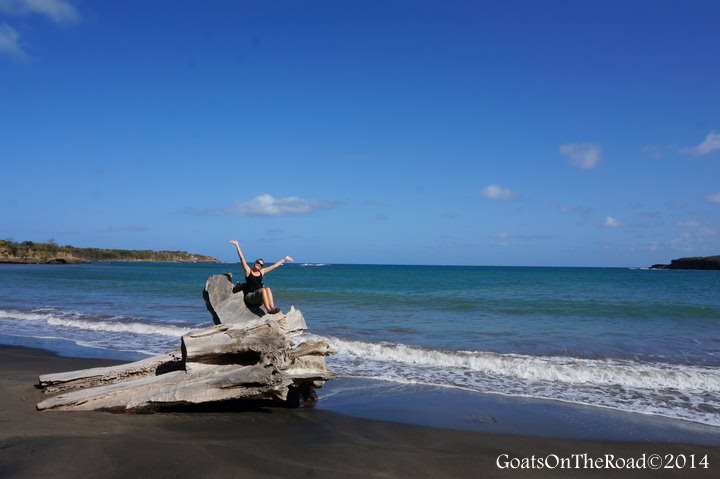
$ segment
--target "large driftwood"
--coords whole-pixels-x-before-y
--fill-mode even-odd
[[[326,366],[325,357],[334,351],[323,341],[303,341],[301,334],[307,327],[301,312],[293,308],[287,313],[267,314],[262,310],[251,310],[245,305],[241,293],[233,295],[232,276],[227,274],[211,276],[206,283],[204,298],[216,325],[192,331],[181,337],[181,349],[130,364],[39,376],[39,385],[48,393],[62,393],[38,403],[37,409],[135,411],[152,410],[184,404],[197,404],[242,399],[296,402],[301,394],[307,399],[315,398],[314,389],[335,376]]]
[[[288,387],[293,382],[276,371],[259,365],[239,367],[207,369],[194,372],[177,371],[158,376],[146,377],[115,384],[65,393],[42,401],[37,405],[37,409],[80,410],[110,410],[114,411],[129,410],[141,411],[162,405],[169,406],[177,404],[194,404],[232,399],[254,399],[283,400],[287,399]]]
[[[103,367],[44,375],[39,376],[39,385],[48,393],[53,393],[79,389],[83,389],[111,384],[141,377],[152,376],[184,368],[181,351],[180,349],[132,363],[108,367]]]
[[[240,292],[234,295],[233,290],[232,273],[227,273],[220,275],[214,275],[207,279],[203,295],[207,307],[213,318],[215,324],[220,324],[243,323],[254,320],[267,314],[266,308],[259,306],[252,306],[245,303],[244,298],[244,294]]]
[[[288,342],[276,321],[271,320],[248,330],[231,328],[223,325],[201,330],[196,334],[190,333],[182,337],[182,354],[186,363],[191,362],[218,364],[238,364],[249,365],[258,363],[267,364],[282,364],[288,349]]]

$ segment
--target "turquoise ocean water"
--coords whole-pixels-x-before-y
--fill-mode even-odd
[[[399,383],[428,384],[480,392],[564,401],[645,414],[653,414],[720,427],[720,271],[659,271],[613,268],[538,268],[288,264],[267,276],[266,284],[273,288],[279,308],[286,310],[292,305],[301,310],[310,328],[308,335],[327,338],[338,353],[328,359],[331,367],[342,375],[386,380]],[[176,348],[184,332],[213,323],[202,299],[202,288],[208,275],[231,271],[239,281],[243,272],[238,264],[95,263],[83,265],[5,265],[0,268],[0,342],[48,348],[66,354],[127,359],[137,359]]]

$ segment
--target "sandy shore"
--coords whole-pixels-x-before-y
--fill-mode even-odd
[[[720,449],[693,445],[572,440],[451,430],[353,418],[322,410],[274,408],[239,412],[207,412],[137,415],[84,412],[37,412],[34,407],[44,394],[34,387],[39,374],[85,368],[116,363],[108,360],[62,358],[41,350],[2,346],[0,350],[0,477],[174,477],[279,477],[434,477],[604,477],[620,475],[627,477],[716,477],[720,468]],[[649,458],[652,454],[684,456],[688,463],[683,469],[639,469],[611,470],[603,468],[502,469],[497,466],[498,458],[537,459],[571,458],[584,452],[593,460],[611,454],[618,458]],[[708,468],[690,468],[691,454],[697,463],[707,455]],[[577,458],[581,466],[587,463],[584,458]]]

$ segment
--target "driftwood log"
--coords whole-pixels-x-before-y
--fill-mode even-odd
[[[39,376],[39,387],[51,396],[36,405],[39,410],[97,410],[145,412],[195,404],[211,404],[231,400],[258,400],[297,405],[301,396],[307,401],[317,399],[314,390],[335,376],[326,366],[325,357],[333,352],[328,343],[303,339],[302,333],[307,327],[301,312],[293,307],[286,313],[268,314],[261,308],[250,308],[245,304],[242,293],[233,293],[232,275],[228,274],[210,276],[202,294],[216,325],[192,331],[182,337],[180,349],[128,364],[45,375]]]

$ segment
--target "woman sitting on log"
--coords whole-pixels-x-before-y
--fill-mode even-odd
[[[269,314],[275,314],[281,311],[275,307],[272,292],[270,288],[264,286],[263,281],[263,276],[281,265],[287,261],[294,261],[291,257],[287,256],[274,264],[265,268],[264,260],[258,259],[254,262],[252,268],[249,267],[237,240],[228,241],[235,246],[243,268],[245,273],[245,278],[246,284],[244,290],[244,299],[248,304],[257,306],[261,304],[265,306],[266,310]]]

